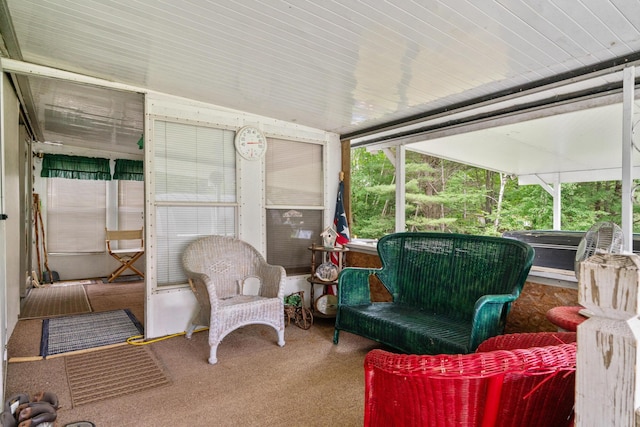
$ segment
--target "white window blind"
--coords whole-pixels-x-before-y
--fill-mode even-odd
[[[48,189],[47,202],[47,252],[52,253],[82,253],[105,252],[106,196],[106,181],[57,178],[47,178]]]
[[[278,205],[323,206],[323,182],[322,145],[275,139],[269,139],[266,157],[266,183],[267,187],[266,192],[267,205]]]
[[[269,263],[283,266],[289,274],[302,274],[310,271],[310,253],[307,248],[313,243],[320,243],[323,220],[323,145],[276,139],[270,139],[266,158],[267,240],[267,259]]]
[[[120,180],[118,183],[118,230],[135,230],[142,229],[144,224],[144,182],[140,181]],[[118,248],[131,248],[139,246],[139,241],[120,241]]]
[[[181,256],[187,244],[201,236],[212,235],[228,235],[235,236],[237,211],[235,152],[233,142],[234,132],[225,130],[187,124],[162,121],[154,121],[154,162],[156,181],[155,186],[157,246],[157,279],[160,286],[187,282],[182,269]]]

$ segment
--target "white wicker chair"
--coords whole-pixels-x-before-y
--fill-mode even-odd
[[[208,236],[190,243],[183,254],[182,260],[184,269],[199,304],[199,310],[193,318],[186,335],[189,339],[197,325],[209,325],[210,365],[217,362],[217,347],[224,337],[235,329],[251,324],[265,324],[273,327],[277,333],[279,346],[284,346],[284,286],[286,275],[284,268],[280,266],[269,265],[258,251],[248,243],[230,237],[218,236]],[[252,277],[260,279],[259,295],[244,295],[242,291],[245,280]]]

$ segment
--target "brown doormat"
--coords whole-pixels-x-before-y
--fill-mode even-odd
[[[51,317],[91,312],[91,308],[83,285],[79,284],[66,285],[60,284],[56,284],[38,288],[31,289],[24,302],[21,308],[20,319],[27,319]]]
[[[168,385],[170,382],[154,357],[151,350],[142,346],[125,345],[123,346],[71,356],[65,357],[65,365],[72,401],[74,407],[80,405],[115,397],[122,396],[161,386]]]

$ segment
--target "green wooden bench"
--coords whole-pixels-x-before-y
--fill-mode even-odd
[[[339,277],[337,318],[335,322],[334,343],[338,344],[340,330],[363,336],[404,352],[413,354],[470,353],[484,340],[503,333],[507,315],[513,301],[519,296],[533,262],[534,250],[528,244],[507,238],[440,233],[422,233],[409,232],[386,235],[378,241],[378,251],[382,264],[380,269],[350,267],[343,269]],[[376,275],[392,296],[392,302],[371,302],[369,276]]]

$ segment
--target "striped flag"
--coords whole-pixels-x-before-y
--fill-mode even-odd
[[[337,238],[335,244],[336,247],[342,247],[350,241],[350,235],[349,228],[343,202],[344,184],[342,179],[339,184],[334,219],[334,228],[337,233]],[[338,265],[338,259],[336,253],[331,253],[331,260],[334,264]]]

